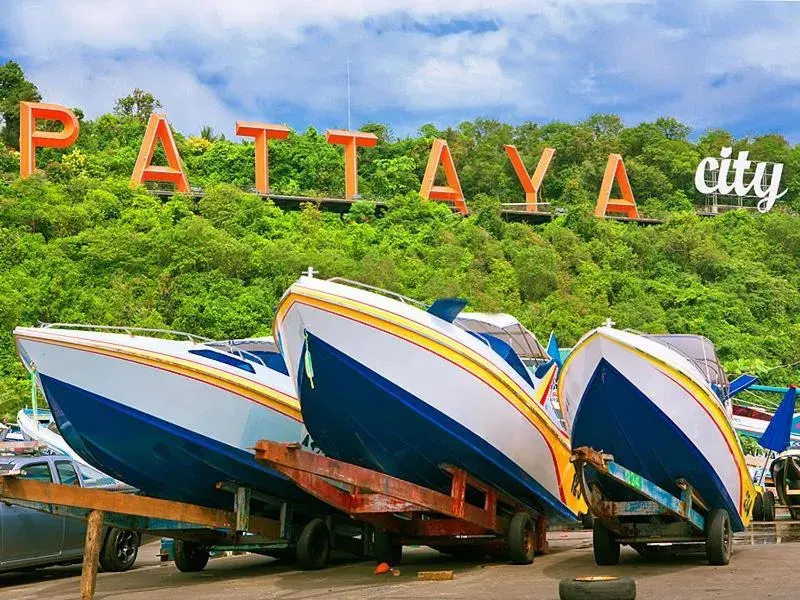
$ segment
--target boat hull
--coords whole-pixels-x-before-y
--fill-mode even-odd
[[[295,285],[283,299],[275,324],[291,374],[295,377],[305,424],[318,447],[328,456],[365,466],[425,486],[449,492],[450,480],[439,468],[444,463],[464,468],[474,476],[555,519],[572,520],[583,505],[569,493],[573,471],[565,438],[535,402],[532,389],[527,396],[528,405],[523,405],[523,389],[510,367],[505,371],[453,338],[444,326],[432,331],[433,317],[415,309],[392,307],[407,314],[393,317],[369,304],[371,293],[359,302],[329,294],[324,302],[315,291]],[[427,329],[431,338],[423,340],[419,332]],[[462,334],[471,342],[472,337],[459,329],[455,335]]]
[[[678,368],[680,361],[669,362],[667,353],[674,353],[662,346],[654,356],[634,344],[631,333],[597,330],[579,342],[564,365],[559,382],[559,396],[570,431],[572,448],[587,446],[613,455],[616,462],[676,495],[680,492],[674,482],[681,478],[687,480],[711,508],[725,508],[730,514],[734,530],[743,530],[749,521],[756,492],[748,471],[741,448],[725,412],[710,387]],[[615,496],[622,490],[606,490]]]
[[[135,348],[89,340],[38,333],[34,330],[17,334],[17,343],[24,355],[36,365],[36,373],[60,432],[70,447],[92,466],[150,495],[162,498],[228,509],[233,505],[232,494],[215,489],[218,481],[242,485],[277,498],[306,502],[312,500],[280,474],[257,463],[251,449],[260,438],[292,442],[300,441],[304,430],[298,414],[293,415],[288,406],[283,413],[267,405],[279,403],[275,397],[268,399],[265,387],[263,403],[252,398],[258,395],[252,382],[237,389],[231,374],[207,365],[193,365],[176,353],[160,355]]]

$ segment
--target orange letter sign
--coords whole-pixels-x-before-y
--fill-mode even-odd
[[[61,105],[21,101],[20,106],[20,178],[26,178],[36,171],[36,147],[43,147],[64,148],[70,146],[77,139],[79,132],[79,123],[73,112]],[[38,119],[56,120],[63,124],[63,130],[57,132],[41,131],[36,131],[36,123]]]
[[[256,189],[263,194],[269,194],[268,139],[284,139],[288,137],[290,131],[288,127],[284,125],[236,121],[236,135],[255,138],[255,177]]]
[[[423,198],[437,200],[452,200],[459,211],[465,216],[468,212],[466,204],[455,167],[447,142],[443,139],[435,139],[433,143],[430,156],[422,182],[420,194]],[[444,166],[446,180],[448,185],[444,186],[433,185],[440,162]]]
[[[161,114],[152,114],[149,121],[131,179],[132,185],[141,184],[145,181],[160,181],[174,183],[179,192],[189,192],[189,184],[181,163],[179,154],[165,115]],[[151,165],[152,158],[158,141],[162,143],[169,166],[159,166]]]
[[[621,213],[630,218],[639,218],[638,210],[622,158],[620,154],[610,154],[608,159],[595,210],[595,216],[600,218],[609,213]],[[611,199],[611,192],[614,179],[618,182],[622,198],[617,199]]]
[[[379,140],[375,134],[365,132],[344,130],[328,130],[326,133],[326,139],[329,144],[340,144],[345,146],[345,195],[348,200],[357,195],[358,191],[357,170],[357,146],[374,147]]]
[[[526,202],[526,210],[530,212],[534,212],[538,211],[538,194],[542,181],[555,153],[555,149],[549,148],[544,149],[536,168],[533,177],[529,176],[516,147],[512,145],[505,145],[505,149],[510,159],[525,192]]]

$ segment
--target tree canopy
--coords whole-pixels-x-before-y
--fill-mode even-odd
[[[10,145],[0,150],[0,413],[12,414],[26,398],[29,383],[13,347],[12,328],[44,321],[173,328],[215,338],[268,334],[281,293],[310,264],[324,277],[344,276],[429,301],[445,296],[466,297],[472,310],[511,312],[543,339],[553,329],[564,346],[610,317],[621,327],[650,332],[702,333],[714,341],[730,373],[753,372],[772,385],[796,381],[800,324],[800,217],[787,209],[800,207],[800,149],[776,134],[738,140],[723,131],[707,131],[692,142],[687,126],[669,117],[628,127],[615,115],[597,115],[581,123],[507,124],[482,118],[443,130],[427,124],[416,136],[396,137],[387,125],[368,125],[382,139],[376,148],[359,149],[360,193],[367,199],[384,199],[389,207],[377,218],[374,204],[358,201],[345,216],[322,211],[310,202],[300,211],[282,211],[270,201],[246,192],[254,183],[254,149],[251,141],[231,141],[211,134],[175,137],[191,183],[205,188],[201,198],[178,194],[164,199],[128,183],[147,120],[135,108],[82,121],[80,138],[71,148],[39,150],[40,176],[18,179],[18,155]],[[694,215],[693,171],[702,156],[719,154],[720,143],[751,151],[753,159],[785,162],[784,184],[790,191],[768,215],[737,210],[711,219]],[[310,128],[270,144],[270,186],[281,193],[331,197],[344,194],[343,149],[326,143],[324,135]],[[531,172],[543,147],[550,144],[558,153],[543,183],[544,199],[566,209],[554,222],[536,226],[503,220],[499,203],[520,200],[524,195],[502,147],[516,143]],[[595,219],[591,213],[608,152],[622,153],[639,204],[665,217],[664,225],[642,226]],[[438,135],[449,141],[472,214],[464,219],[443,203],[423,201],[417,193],[433,139]]]

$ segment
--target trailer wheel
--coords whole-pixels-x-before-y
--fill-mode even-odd
[[[308,522],[303,529],[298,539],[296,547],[296,552],[298,564],[302,570],[315,570],[323,568],[327,565],[331,547],[329,532],[324,520],[320,518],[315,518]]]
[[[800,508],[792,507],[789,508],[789,509],[792,520],[800,520]]]
[[[584,530],[592,530],[594,523],[594,517],[590,512],[580,514],[580,521]]]
[[[773,492],[767,489],[764,493],[764,521],[770,522],[775,521],[776,514],[775,507],[775,496]]]
[[[200,543],[176,539],[174,542],[174,561],[177,568],[182,572],[198,572],[203,570],[207,565],[209,558],[209,552],[208,548]]]
[[[724,566],[729,564],[732,552],[733,536],[730,518],[727,511],[723,509],[713,509],[709,514],[706,523],[706,554],[710,565]]]
[[[759,522],[765,520],[764,515],[764,492],[757,492],[755,498],[752,511],[752,520]]]
[[[562,579],[559,583],[559,600],[634,600],[636,596],[636,585],[634,580],[630,578],[622,578],[607,576],[592,576],[570,579]]]
[[[380,529],[374,529],[373,550],[375,560],[379,564],[384,562],[392,566],[397,566],[401,563],[403,550],[401,538],[396,534]]]
[[[612,531],[606,527],[603,523],[595,518],[593,529],[593,553],[596,564],[600,566],[607,566],[619,564],[620,556],[620,544],[617,540]]]
[[[507,543],[509,556],[513,564],[530,564],[534,561],[536,533],[535,529],[535,525],[529,514],[524,512],[518,512],[513,515],[509,524],[507,539]]]

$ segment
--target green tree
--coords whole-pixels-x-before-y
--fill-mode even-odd
[[[20,123],[20,109],[19,105],[21,101],[38,102],[42,99],[37,87],[31,82],[26,79],[23,70],[17,62],[10,60],[0,67],[0,116],[2,117],[3,125],[0,135],[6,145],[18,149],[19,145]]]
[[[125,118],[134,118],[142,122],[146,122],[156,109],[162,107],[161,102],[151,93],[143,90],[139,88],[135,88],[132,93],[127,96],[118,99],[115,104],[113,111],[115,115]]]

